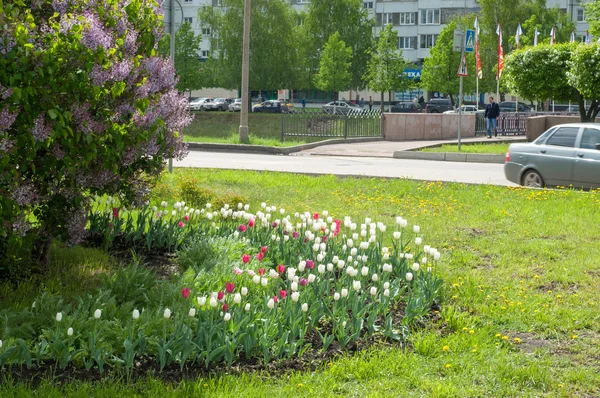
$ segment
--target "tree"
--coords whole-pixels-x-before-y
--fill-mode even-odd
[[[596,76],[595,66],[600,58],[600,45],[568,44],[544,44],[515,51],[506,58],[505,69],[506,84],[511,91],[525,98],[543,100],[550,98],[563,101],[573,101],[579,104],[580,113],[582,122],[593,122],[598,112],[598,100],[600,93],[600,78]],[[585,99],[591,100],[589,108],[585,108]]]
[[[442,29],[434,47],[430,51],[429,57],[425,59],[424,65],[421,74],[421,83],[424,88],[431,91],[439,91],[450,95],[453,104],[455,103],[454,96],[459,94],[460,78],[457,73],[461,62],[461,53],[453,51],[454,34],[454,30],[458,28],[463,29],[468,26],[473,26],[474,20],[474,16],[467,16],[459,21],[454,20]],[[475,78],[467,78],[463,80],[463,88],[464,92],[475,92]],[[467,54],[467,64],[471,66],[471,74],[475,77],[475,59],[474,54]]]
[[[370,88],[375,91],[381,92],[381,111],[384,112],[384,92],[388,92],[390,105],[391,107],[391,91],[404,91],[408,89],[412,83],[404,73],[406,65],[402,52],[397,50],[398,37],[391,24],[380,32],[380,36],[376,46],[369,51],[370,58],[364,78],[365,81]]]
[[[373,35],[373,22],[369,17],[362,0],[312,0],[308,6],[308,10],[303,19],[303,24],[300,29],[299,41],[300,45],[300,58],[302,65],[299,88],[312,88],[314,77],[319,68],[320,56],[326,43],[333,34],[338,32],[341,38],[351,49],[351,64],[350,68],[351,78],[348,88],[359,89],[366,87],[363,78],[369,58],[367,52],[372,47]]]
[[[589,24],[590,28],[590,33],[596,37],[600,36],[600,0],[594,0],[584,4],[585,10],[586,20]]]
[[[198,90],[204,88],[202,76],[202,63],[199,61],[198,56],[202,39],[200,36],[195,35],[189,23],[183,23],[175,35],[175,69],[179,80],[175,88],[182,92],[190,92],[193,90]],[[159,49],[161,54],[166,57],[170,54],[170,39],[169,35],[165,35],[160,43]]]
[[[296,81],[298,66],[296,49],[298,36],[295,12],[288,4],[279,0],[253,0],[251,4],[250,77],[249,84],[251,90],[274,90],[293,87]],[[202,26],[210,30],[210,40],[214,55],[213,69],[217,86],[229,89],[240,89],[241,81],[243,23],[244,0],[222,0],[222,7],[202,7],[199,12],[199,19]]]
[[[325,45],[322,54],[318,73],[314,76],[314,83],[317,88],[324,91],[331,91],[335,93],[337,98],[337,94],[341,91],[348,89],[351,82],[352,77],[350,72],[352,49],[345,44],[341,38],[340,34],[336,32],[329,39]]]
[[[145,202],[152,182],[164,168],[166,157],[181,158],[187,153],[180,132],[191,121],[185,100],[174,88],[177,82],[171,61],[156,55],[156,44],[163,33],[160,7],[155,1],[131,0],[125,5],[118,1],[92,2],[73,0],[66,2],[43,0],[34,2],[16,0],[2,6],[0,17],[0,196],[0,239],[15,241],[29,232],[39,238],[36,253],[45,261],[53,237],[76,245],[84,239],[90,196],[107,194],[120,196],[127,205]]]

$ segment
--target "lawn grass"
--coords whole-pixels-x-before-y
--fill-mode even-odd
[[[469,153],[492,154],[500,154],[504,155],[507,151],[510,144],[504,143],[483,143],[479,144],[462,144],[459,152],[458,146],[453,144],[445,144],[439,147],[425,148],[420,151],[425,152],[456,152]]]
[[[224,193],[233,191],[248,197],[254,207],[262,201],[294,211],[328,211],[335,216],[369,217],[388,224],[388,233],[393,232],[395,216],[400,215],[421,226],[424,240],[442,251],[443,266],[438,270],[446,280],[445,300],[440,311],[441,320],[410,335],[409,346],[404,349],[383,347],[338,359],[315,371],[288,373],[265,373],[217,375],[175,384],[165,384],[153,375],[132,385],[119,380],[107,380],[99,383],[73,382],[60,385],[45,382],[34,390],[28,386],[7,380],[0,381],[0,396],[115,396],[122,395],[235,397],[294,396],[387,397],[419,396],[436,397],[590,397],[600,395],[600,316],[598,312],[600,279],[600,247],[597,242],[600,219],[600,192],[582,192],[567,190],[536,190],[479,185],[366,178],[317,177],[269,172],[177,169],[175,173],[164,177],[164,182],[176,184],[179,179],[195,176],[208,188]],[[104,267],[102,258],[98,257],[99,267]]]
[[[195,112],[195,117],[191,124],[183,132],[185,142],[215,143],[239,144],[239,136],[240,114],[231,112]],[[249,136],[250,144],[283,147],[288,147],[321,140],[321,138],[315,138],[304,140],[286,140],[281,143],[281,114],[254,113],[250,113],[248,122],[249,126]]]

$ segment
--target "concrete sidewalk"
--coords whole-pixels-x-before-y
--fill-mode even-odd
[[[422,148],[439,146],[443,144],[457,144],[457,139],[451,140],[413,141],[385,141],[358,143],[338,144],[328,145],[304,150],[296,153],[292,153],[293,156],[308,156],[312,155],[325,156],[373,157],[393,158],[394,152],[399,151],[408,151],[417,150]],[[462,139],[461,143],[466,144],[482,142],[484,143],[497,142],[525,142],[527,137],[519,135],[514,136],[500,136],[490,139],[486,136],[482,136]]]

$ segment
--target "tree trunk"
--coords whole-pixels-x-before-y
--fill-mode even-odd
[[[32,257],[37,260],[40,265],[45,266],[49,265],[50,257],[50,250],[52,243],[52,238],[45,237],[41,236],[43,237],[38,238],[35,243],[32,249]]]
[[[380,108],[382,113],[386,112],[385,111],[384,106],[384,96],[385,92],[383,90],[381,93],[381,101]]]
[[[451,102],[451,104],[453,108],[455,107],[455,103],[454,98],[452,94],[449,94]]]
[[[392,93],[390,90],[388,93],[389,104],[389,108],[388,108],[390,113],[391,113],[392,103]]]

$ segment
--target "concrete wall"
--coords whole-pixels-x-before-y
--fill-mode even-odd
[[[561,124],[572,123],[576,123],[580,122],[580,117],[576,116],[534,116],[536,117],[531,117],[526,120],[526,135],[529,142],[531,142],[538,138],[541,134],[550,128],[557,125]]]
[[[390,141],[431,140],[437,140],[458,138],[458,115],[454,114],[437,114],[417,113],[413,114],[401,113],[383,113],[383,135],[385,140]],[[476,119],[475,115],[463,115],[461,123],[461,136],[462,138],[475,136]]]

